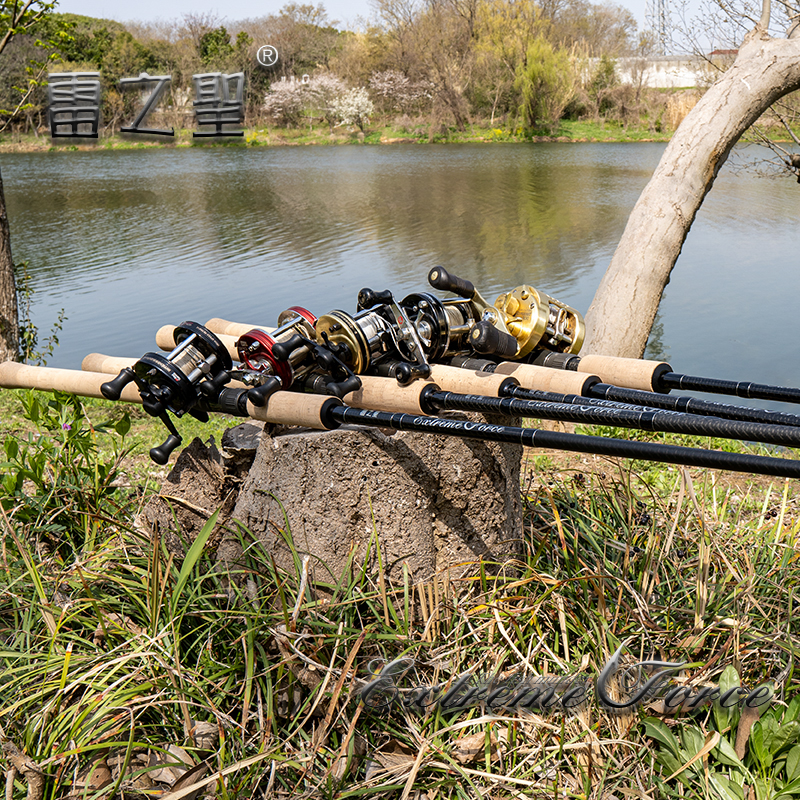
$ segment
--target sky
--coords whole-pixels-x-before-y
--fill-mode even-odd
[[[122,3],[117,0],[60,0],[56,11],[124,21],[132,20],[149,21],[178,18],[187,13],[214,12],[224,19],[231,22],[245,18],[265,16],[279,11],[290,0],[270,0],[260,2],[256,0],[171,0],[135,0],[131,3]],[[368,0],[296,0],[316,5],[321,1],[328,13],[329,18],[344,23],[355,23],[358,17],[369,18],[372,12]],[[646,0],[610,0],[631,10],[639,23],[639,29],[644,30]]]

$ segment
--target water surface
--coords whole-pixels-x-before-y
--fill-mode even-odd
[[[392,289],[398,297],[423,289],[428,270],[437,263],[471,280],[489,297],[525,282],[585,311],[608,264],[629,212],[663,152],[664,144],[555,144],[151,149],[116,152],[61,152],[3,155],[2,166],[15,261],[28,260],[32,290],[32,318],[45,336],[62,307],[68,315],[51,365],[78,368],[84,354],[95,351],[134,357],[154,348],[153,332],[162,324],[221,317],[256,324],[273,324],[284,307],[302,304],[318,315],[337,307],[353,313],[359,288]],[[774,180],[724,169],[697,218],[666,291],[649,350],[667,355],[679,372],[800,385],[800,344],[797,309],[800,188],[793,180]]]

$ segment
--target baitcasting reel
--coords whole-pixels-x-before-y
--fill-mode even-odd
[[[317,344],[315,340],[316,317],[302,307],[294,306],[281,313],[278,319],[278,329],[271,334],[259,329],[254,329],[242,335],[236,343],[241,362],[251,371],[259,374],[259,385],[247,391],[247,399],[255,405],[263,406],[269,396],[280,389],[289,389],[295,381],[316,367],[323,369],[326,379],[327,393],[340,397],[361,387],[360,380],[329,350]]]
[[[354,317],[341,310],[335,310],[319,318],[316,328],[317,341],[332,352],[357,374],[363,374],[375,363],[388,354],[399,355],[404,365],[401,382],[409,382],[415,377],[427,377],[430,373],[424,345],[415,327],[410,321],[407,314],[394,300],[391,291],[378,292],[365,288],[358,295],[358,313]]]
[[[443,267],[437,266],[428,275],[432,287],[457,294],[469,301],[474,320],[468,335],[468,343],[476,352],[486,355],[492,354],[514,359],[522,359],[538,347],[557,352],[578,353],[585,339],[585,323],[580,313],[571,307],[527,285],[522,285],[499,296],[492,306],[485,300],[470,281],[450,275]]]
[[[101,386],[102,395],[110,400],[118,400],[124,387],[134,381],[141,395],[144,410],[152,416],[160,418],[170,433],[163,444],[150,450],[150,459],[161,465],[166,464],[172,451],[181,444],[183,440],[166,412],[172,412],[178,419],[186,413],[203,422],[208,422],[208,414],[200,405],[206,402],[215,403],[226,383],[230,382],[231,358],[224,344],[210,331],[198,323],[187,321],[176,327],[174,333],[175,349],[165,356],[159,353],[146,353],[131,367],[124,368],[117,377]]]
[[[494,304],[506,317],[506,327],[518,342],[519,348],[516,358],[523,358],[537,348],[563,353],[576,354],[580,351],[585,337],[585,325],[582,315],[575,309],[527,285],[522,285],[498,297]]]
[[[428,359],[432,361],[448,356],[470,351],[468,340],[470,330],[478,318],[470,301],[462,299],[442,301],[431,293],[412,293],[400,301],[399,305],[410,319],[421,341]]]

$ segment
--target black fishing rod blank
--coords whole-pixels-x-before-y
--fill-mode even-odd
[[[296,407],[296,418],[309,427],[332,429],[346,424],[420,432],[490,441],[522,444],[530,447],[547,448],[601,455],[783,477],[800,478],[800,461],[778,458],[618,439],[547,431],[459,419],[430,416],[415,411],[425,403],[421,396],[428,386],[438,391],[436,384],[415,385],[403,387],[397,383],[367,376],[361,389],[344,399],[354,406],[343,406],[338,398],[280,392],[272,396],[264,408],[257,408],[248,403],[248,413],[259,420],[286,422],[292,402]],[[390,411],[352,407],[361,404],[385,405],[408,409],[408,411]],[[279,409],[281,416],[276,418],[270,407],[274,398],[279,398]],[[375,381],[385,384],[380,388],[381,398],[371,397]]]
[[[752,423],[616,404],[594,405],[590,401],[579,404],[532,398],[533,392],[520,387],[516,377],[495,374],[492,381],[482,378],[480,373],[439,365],[432,365],[432,376],[436,384],[422,387],[420,391],[420,407],[423,412],[433,414],[443,411],[457,410],[597,425],[616,426],[642,430],[760,442],[788,446],[800,446],[800,428]],[[556,393],[547,393],[551,397],[560,398],[564,396]],[[575,402],[583,399],[573,395]]]

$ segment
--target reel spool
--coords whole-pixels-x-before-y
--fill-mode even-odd
[[[263,406],[269,396],[279,389],[288,389],[294,380],[294,371],[306,358],[308,351],[293,353],[291,358],[279,358],[274,351],[275,346],[287,341],[297,334],[308,337],[314,337],[316,317],[306,309],[298,306],[294,306],[280,313],[278,320],[278,328],[270,334],[261,329],[253,329],[240,336],[236,345],[240,361],[253,373],[258,373],[260,385],[250,390],[247,397],[256,405]]]
[[[168,415],[168,411],[180,418],[186,413],[203,422],[208,421],[208,413],[197,405],[205,400],[213,403],[229,380],[232,361],[226,347],[211,331],[195,322],[187,321],[175,328],[173,335],[176,346],[167,356],[152,352],[144,354],[132,367],[124,368],[117,377],[101,386],[101,394],[108,400],[118,400],[124,387],[134,381],[141,396],[144,410],[152,416],[159,417],[168,429],[169,435],[163,444],[150,450],[150,459],[161,465],[166,464],[172,451],[181,444],[182,439]]]
[[[411,321],[422,343],[428,360],[434,360],[469,351],[468,338],[470,329],[477,319],[472,302],[464,299],[443,301],[431,294],[422,292],[408,295],[399,304]]]
[[[575,309],[547,295],[528,285],[522,285],[499,296],[494,305],[504,316],[506,329],[518,341],[518,350],[514,358],[524,358],[537,347],[560,353],[575,354],[579,352],[585,337],[585,325],[582,315]]]
[[[247,394],[248,400],[257,406],[265,405],[267,398],[279,389],[289,389],[295,381],[316,367],[321,368],[325,374],[327,392],[339,397],[360,387],[360,380],[326,348],[315,342],[317,318],[304,308],[294,306],[281,313],[278,319],[279,328],[271,334],[259,329],[254,329],[242,335],[237,342],[237,349],[241,360],[253,373],[259,373],[260,385],[249,390]]]

